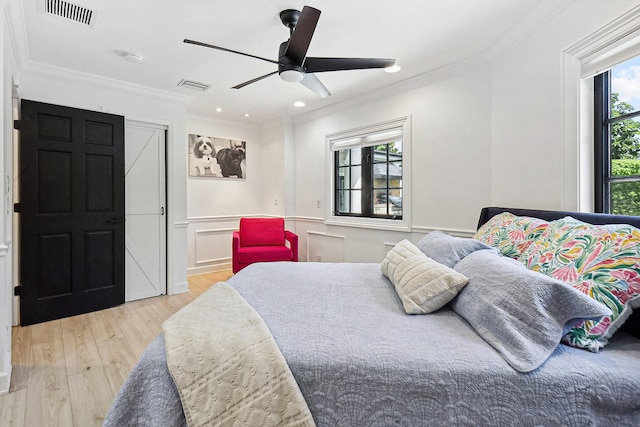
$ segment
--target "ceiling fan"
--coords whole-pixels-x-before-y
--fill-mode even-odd
[[[342,58],[320,57],[307,57],[306,55],[321,12],[314,8],[305,5],[301,12],[293,9],[283,10],[280,14],[280,19],[283,24],[290,29],[290,39],[280,44],[278,61],[197,41],[184,39],[184,43],[192,44],[246,56],[277,64],[277,70],[232,87],[236,90],[278,73],[285,82],[298,82],[323,98],[329,96],[330,92],[314,74],[319,72],[392,67],[395,63],[395,59],[369,58]]]

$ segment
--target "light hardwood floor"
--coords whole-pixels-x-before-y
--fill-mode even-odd
[[[12,362],[13,368],[9,393],[0,397],[0,426],[39,426],[82,427],[101,426],[115,396],[144,349],[161,331],[161,323],[185,305],[193,300],[216,282],[225,280],[232,276],[231,270],[188,277],[190,292],[176,295],[155,297],[128,303],[109,309],[96,312],[24,327],[14,327],[12,333]]]

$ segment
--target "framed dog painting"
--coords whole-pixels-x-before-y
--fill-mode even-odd
[[[246,179],[246,141],[219,138],[195,134],[188,134],[189,160],[189,176],[194,177],[208,177],[225,178]]]

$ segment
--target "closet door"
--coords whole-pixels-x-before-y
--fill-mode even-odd
[[[166,127],[134,121],[126,121],[125,130],[125,188],[126,205],[125,300],[129,301],[166,294],[166,177],[165,173]]]

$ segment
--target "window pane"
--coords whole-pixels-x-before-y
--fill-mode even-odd
[[[351,167],[351,173],[350,188],[354,189],[358,189],[362,188],[362,168],[361,166]]]
[[[346,167],[339,168],[338,175],[337,189],[347,189],[351,187],[349,187],[350,181],[350,168]]]
[[[638,159],[640,156],[640,118],[635,117],[622,120],[617,122],[611,123],[609,128],[611,141],[611,160],[622,159]],[[621,111],[627,111],[620,104],[612,105],[612,109],[611,113],[613,117],[617,117],[621,115]],[[619,108],[620,111],[616,111],[615,108]]]
[[[617,177],[636,176],[640,176],[640,161],[639,157],[634,159],[611,159],[611,175]]]
[[[396,215],[402,215],[402,194],[401,190],[396,189],[389,191],[388,202],[388,210],[389,214]]]
[[[388,168],[388,163],[375,163],[373,166],[373,187],[376,189],[385,189],[389,186],[387,184]]]
[[[610,183],[610,198],[611,214],[640,216],[640,181],[628,181],[626,182],[616,182]]]
[[[362,156],[361,151],[363,150],[359,147],[356,147],[351,149],[351,164],[354,165],[360,165],[362,162]]]
[[[362,213],[362,206],[361,202],[362,192],[358,190],[354,190],[356,191],[351,191],[351,213],[355,213],[359,214]]]
[[[398,140],[390,144],[391,145],[390,150],[392,152],[396,154],[397,155],[402,156],[403,151],[402,144],[402,140]]]
[[[615,66],[611,70],[611,100],[612,112],[612,117],[638,110],[640,109],[640,100],[638,97],[637,86],[640,79],[640,56]]]
[[[610,119],[636,112],[640,109],[640,96],[637,89],[640,78],[640,56],[617,65],[611,69],[610,76],[611,85],[610,104],[611,108]],[[640,155],[640,120],[637,116],[613,123],[610,126],[611,149],[610,154],[612,159],[637,159]]]
[[[337,198],[337,206],[336,208],[337,212],[342,213],[349,213],[349,191],[338,191]]]
[[[339,150],[338,153],[339,160],[338,162],[338,166],[348,166],[350,162],[350,151],[352,151],[348,149],[346,150]]]
[[[389,186],[391,187],[402,188],[402,161],[389,163]]]
[[[387,192],[385,187],[384,190],[380,191],[377,190],[373,192],[373,195],[372,199],[373,203],[373,213],[376,215],[387,215]]]

